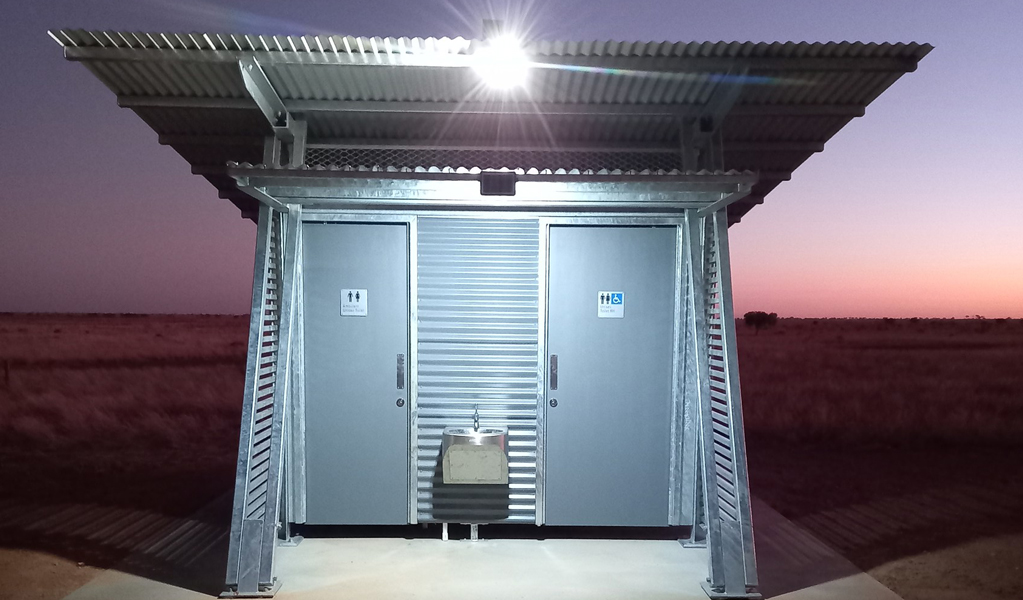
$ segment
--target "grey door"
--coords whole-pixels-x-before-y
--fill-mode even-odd
[[[403,524],[408,522],[408,385],[404,365],[399,375],[399,354],[407,364],[408,348],[408,236],[405,224],[306,224],[304,232],[304,275],[307,497],[307,524]]]
[[[662,526],[668,525],[668,495],[676,229],[671,227],[552,227],[550,233],[548,319],[548,353],[557,356],[557,390],[548,376],[546,419],[545,523],[551,525]]]

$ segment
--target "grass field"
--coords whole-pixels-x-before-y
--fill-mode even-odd
[[[831,320],[781,319],[776,327],[758,332],[740,325],[737,329],[752,492],[829,543],[907,598],[944,597],[1010,597],[1017,589],[1023,557],[1023,343],[1022,320]],[[23,523],[3,521],[4,505],[14,512],[37,505],[37,518],[46,521],[49,507],[90,506],[104,514],[187,516],[232,489],[248,323],[247,316],[194,316],[0,315],[0,532],[0,598],[58,598],[81,582],[78,561],[105,568],[121,561],[129,549],[102,545],[98,531],[71,538],[39,536]],[[33,561],[56,555],[43,578],[31,579],[42,568]],[[19,597],[19,583],[36,591]],[[46,551],[41,555],[23,553],[25,549]]]
[[[750,435],[766,435],[789,440],[827,439],[831,441],[903,443],[930,441],[965,442],[1013,442],[1023,437],[1023,320],[821,319],[781,319],[776,327],[757,332],[740,324],[737,333],[746,426]]]
[[[248,319],[241,317],[174,316],[142,317],[38,315],[40,316],[0,316],[1,366],[5,368],[4,381],[0,381],[0,453],[56,455],[73,463],[94,455],[109,454],[114,468],[133,469],[149,466],[155,457],[192,459],[198,449],[208,449],[208,459],[217,464],[234,465],[231,453],[236,452]]]

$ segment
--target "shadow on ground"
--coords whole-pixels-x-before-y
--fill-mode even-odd
[[[211,472],[199,462],[190,470],[180,465],[171,467],[157,460],[143,472],[110,472],[109,460],[98,458],[91,465],[86,452],[67,457],[3,453],[0,457],[0,481],[19,482],[0,495],[0,546],[43,551],[94,567],[111,568],[214,596],[223,590],[231,507],[230,486],[233,474]]]
[[[749,452],[761,589],[769,597],[839,579],[895,560],[994,535],[1023,531],[1023,461],[1018,447],[836,447],[791,444],[763,439],[750,439]],[[215,596],[222,588],[230,514],[231,455],[189,462],[154,455],[145,469],[109,472],[109,458],[79,453],[73,460],[67,457],[5,453],[0,469],[4,481],[22,483],[0,497],[0,545],[45,551],[95,566],[119,570]],[[484,537],[623,537],[660,539],[685,536],[683,529],[633,529],[498,527],[483,527]],[[320,535],[431,537],[439,535],[438,526],[372,531],[361,528],[308,528],[305,534]],[[469,532],[453,528],[453,538]],[[786,518],[777,519],[772,508]]]
[[[785,443],[777,440],[752,438],[747,442],[752,494],[787,518],[779,526],[759,520],[755,506],[756,541],[763,592],[769,597],[849,575],[851,570],[869,570],[888,563],[985,538],[1023,532],[1023,446],[950,445],[867,447]],[[828,547],[840,554],[843,560],[826,559]],[[934,587],[942,587],[942,574],[934,573]]]

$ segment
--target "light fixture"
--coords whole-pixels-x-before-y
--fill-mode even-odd
[[[500,90],[509,90],[519,87],[524,87],[529,69],[529,62],[519,40],[511,34],[503,34],[484,41],[482,46],[476,49],[474,53],[473,68],[488,87]]]

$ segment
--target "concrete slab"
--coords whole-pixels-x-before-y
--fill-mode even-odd
[[[606,599],[629,597],[660,599],[705,599],[699,583],[705,575],[706,553],[701,549],[685,549],[675,541],[591,540],[484,540],[480,542],[427,540],[363,539],[357,540],[313,539],[281,553],[280,572],[290,577],[278,597],[308,600],[332,598],[475,598],[510,599],[544,597]]]
[[[278,548],[277,575],[284,583],[277,597],[284,600],[408,598],[456,600],[484,597],[493,600],[547,597],[575,599],[646,598],[658,600],[705,600],[700,584],[707,574],[707,555],[705,549],[685,548],[675,541],[562,539],[532,540],[512,539],[444,542],[437,539],[307,539],[295,547]],[[766,596],[794,600],[898,600],[898,596],[856,568],[824,544],[762,503],[753,503],[761,587]],[[179,572],[175,585],[111,569],[72,594],[65,600],[209,600],[208,587],[184,584]],[[223,560],[223,547],[199,561]]]
[[[706,597],[698,584],[706,575],[706,550],[683,548],[678,542],[661,540],[483,540],[476,542],[453,540],[372,538],[368,539],[306,539],[299,546],[278,548],[277,574],[285,582],[277,596],[280,600],[431,598],[443,599],[478,598],[481,593],[494,600],[544,597],[606,599],[629,597],[671,600],[702,600]],[[164,600],[188,600],[209,599],[208,595],[111,569],[65,599],[70,600],[107,600],[157,598]]]

